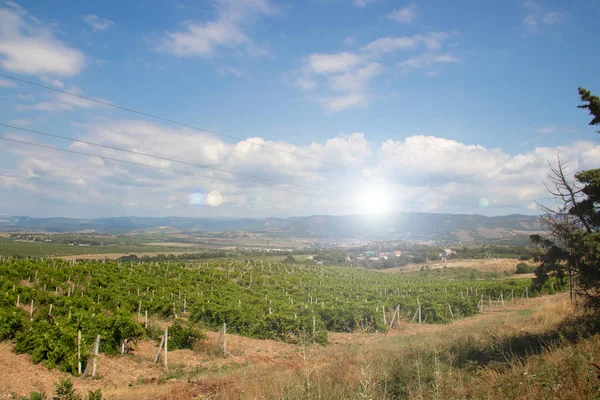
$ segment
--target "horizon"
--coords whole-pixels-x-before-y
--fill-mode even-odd
[[[538,217],[545,214],[523,214],[519,213],[492,215],[486,215],[474,213],[447,213],[439,212],[401,211],[396,212],[384,214],[320,214],[296,215],[281,217],[274,216],[262,217],[245,217],[193,216],[179,216],[175,215],[157,216],[146,216],[124,215],[100,217],[76,217],[54,216],[43,216],[35,217],[28,215],[14,215],[8,214],[4,215],[0,215],[0,218],[13,217],[39,219],[56,219],[60,218],[67,219],[90,219],[88,220],[105,219],[132,218],[153,218],[157,219],[174,218],[201,219],[251,219],[255,220],[270,219],[285,219],[300,218],[323,217],[362,217],[375,219],[378,218],[384,218],[387,216],[401,214],[417,214],[440,215],[475,216],[490,218],[516,216],[531,217]]]
[[[475,0],[465,0],[460,7],[440,0],[398,3],[387,0],[320,0],[299,5],[281,0],[209,0],[194,2],[133,4],[113,1],[74,3],[63,0],[51,3],[26,0],[0,2],[0,210],[11,215],[60,215],[71,218],[109,218],[116,215],[245,218],[278,218],[315,215],[385,214],[389,212],[428,212],[492,216],[540,213],[538,204],[552,205],[544,186],[550,163],[560,157],[569,163],[568,174],[600,166],[600,148],[586,112],[578,109],[577,87],[600,91],[600,80],[596,71],[600,56],[591,50],[599,37],[589,30],[600,14],[593,3],[569,4],[555,0],[528,0],[483,4]]]

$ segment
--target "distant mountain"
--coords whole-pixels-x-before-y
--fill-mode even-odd
[[[0,231],[8,232],[21,231],[36,231],[70,233],[83,232],[96,232],[112,234],[153,231],[218,232],[238,231],[249,232],[275,237],[295,237],[323,239],[357,238],[361,237],[402,238],[454,238],[461,241],[472,241],[480,238],[508,238],[542,230],[538,217],[514,214],[505,216],[489,217],[480,215],[421,213],[398,213],[393,215],[379,216],[351,215],[345,216],[332,216],[326,215],[302,217],[255,219],[219,218],[153,217],[124,217],[91,219],[59,218],[36,218],[17,216],[0,217]]]

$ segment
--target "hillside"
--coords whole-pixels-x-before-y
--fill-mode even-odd
[[[300,217],[255,219],[162,217],[163,218],[141,217],[126,217],[87,219],[63,218],[36,218],[17,216],[0,217],[0,231],[8,232],[23,231],[37,231],[69,233],[77,232],[125,233],[150,231],[221,232],[233,231],[254,233],[274,237],[296,237],[322,239],[334,239],[366,237],[416,239],[452,238],[462,241],[476,241],[480,238],[493,239],[505,239],[542,230],[537,216],[515,215],[488,217],[480,215],[420,213],[398,213],[391,215],[379,216],[350,215],[346,216],[331,216],[327,215]]]

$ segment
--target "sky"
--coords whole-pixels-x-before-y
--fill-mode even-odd
[[[473,213],[491,215],[540,213],[536,202],[551,204],[543,184],[550,166],[559,156],[568,162],[569,173],[600,166],[600,144],[586,111],[578,109],[578,85],[600,93],[597,19],[600,11],[592,1],[481,1],[303,0],[111,1],[55,2],[25,1],[0,3],[0,80],[0,125],[0,158],[0,215],[57,216],[86,218],[120,216],[257,217],[405,212]],[[137,114],[15,80],[11,77],[143,112]],[[23,128],[89,142],[85,143],[40,135]],[[70,150],[62,152],[39,145]]]

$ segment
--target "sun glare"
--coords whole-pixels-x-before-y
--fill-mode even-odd
[[[384,189],[378,188],[367,188],[363,194],[359,196],[359,207],[360,213],[365,214],[381,214],[385,213],[389,211],[389,197],[387,193]]]

